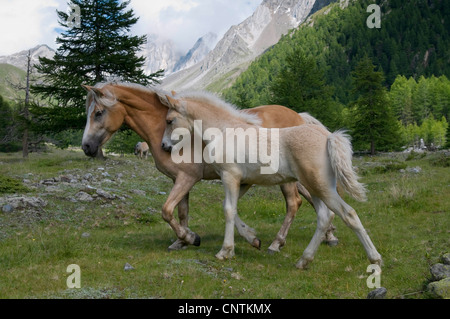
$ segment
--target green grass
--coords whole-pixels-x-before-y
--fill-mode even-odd
[[[122,158],[110,157],[104,162],[86,158],[81,152],[53,150],[44,154],[30,154],[30,160],[22,160],[20,154],[0,154],[0,176],[17,181],[29,179],[27,196],[41,197],[49,203],[37,211],[24,209],[0,214],[0,298],[275,298],[365,298],[370,291],[366,284],[368,260],[358,239],[337,216],[334,221],[340,243],[335,247],[321,245],[309,270],[301,271],[294,266],[309,242],[315,230],[316,217],[312,207],[305,201],[291,227],[285,247],[277,255],[269,255],[266,251],[284,220],[284,200],[278,187],[253,187],[239,202],[240,216],[247,224],[256,229],[263,244],[260,252],[236,235],[236,258],[220,262],[213,257],[221,248],[224,232],[224,221],[222,209],[223,189],[219,183],[199,182],[190,194],[190,228],[202,237],[201,246],[170,253],[166,248],[177,238],[160,216],[160,210],[171,188],[172,182],[156,170],[151,160],[144,162],[130,156]],[[450,171],[443,160],[434,160],[435,154],[415,159],[378,157],[356,158],[353,164],[362,170],[367,162],[392,163],[401,167],[421,167],[421,173],[401,172],[391,166],[385,170],[366,172],[361,180],[368,185],[369,199],[364,204],[345,198],[355,209],[384,260],[381,285],[388,290],[387,298],[426,298],[425,288],[430,278],[429,269],[449,247]],[[91,202],[72,202],[68,199],[80,191],[82,185],[61,184],[62,192],[50,193],[38,182],[44,179],[70,174],[81,176],[90,172],[100,180],[103,171],[109,172],[111,182],[103,182],[96,186],[126,199],[98,199]],[[66,281],[70,274],[65,271],[71,263],[81,267],[81,289],[67,289]],[[127,262],[135,268],[129,271],[123,270]],[[132,190],[145,190],[145,196]]]

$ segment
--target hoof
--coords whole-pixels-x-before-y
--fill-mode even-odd
[[[201,241],[201,237],[197,234],[195,234],[195,238],[193,244],[193,245],[198,247],[199,245],[200,247]]]
[[[332,241],[328,241],[326,242],[328,246],[333,247],[337,246],[339,242],[338,240],[330,240]]]
[[[258,249],[259,251],[261,248],[261,240],[257,238],[255,238],[252,243],[252,246]]]
[[[269,247],[267,251],[268,254],[270,255],[274,255],[280,252],[280,250],[276,250],[272,249]]]
[[[307,260],[303,258],[302,258],[297,262],[296,267],[297,268],[303,270],[307,270],[309,265],[312,260],[310,261]]]
[[[234,257],[234,248],[229,248],[227,249],[222,249],[214,256],[218,259],[223,261],[224,260],[230,259]]]

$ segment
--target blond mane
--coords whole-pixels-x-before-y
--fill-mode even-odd
[[[231,114],[231,115],[248,124],[260,126],[262,123],[261,119],[255,114],[251,114],[244,110],[239,109],[234,105],[226,102],[215,95],[209,92],[203,91],[196,91],[192,92],[186,92],[176,95],[175,98],[188,99],[209,104],[219,108]]]
[[[166,95],[173,95],[165,91],[159,89],[146,87],[142,85],[134,83],[118,82],[99,82],[94,87],[102,90],[104,94],[103,96],[99,96],[92,92],[90,92],[95,100],[97,103],[106,107],[111,107],[117,103],[117,98],[113,90],[108,89],[108,86],[117,87],[122,87],[134,89],[140,91],[144,93],[156,94],[160,97],[164,97]]]

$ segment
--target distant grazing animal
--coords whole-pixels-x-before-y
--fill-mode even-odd
[[[223,205],[226,220],[224,241],[221,250],[215,255],[219,260],[234,257],[234,225],[241,184],[277,185],[299,180],[308,191],[312,198],[317,215],[317,230],[296,265],[300,269],[305,269],[312,260],[330,225],[335,213],[339,215],[347,226],[353,230],[364,247],[370,262],[381,266],[381,257],[364,228],[354,209],[341,198],[336,189],[338,183],[354,198],[361,201],[366,199],[365,188],[358,180],[352,166],[352,149],[348,136],[341,131],[332,133],[318,125],[306,124],[293,127],[271,130],[270,134],[258,124],[258,118],[251,114],[246,114],[226,103],[217,103],[201,92],[175,98],[166,96],[170,110],[166,117],[166,131],[162,140],[171,148],[178,144],[170,139],[175,129],[179,129],[177,133],[188,131],[195,139],[199,138],[206,143],[209,151],[208,160],[220,175],[225,189],[225,199]],[[247,135],[249,147],[239,145],[236,151],[228,145],[234,141],[233,129],[256,133]],[[258,145],[260,154],[272,154],[276,165],[264,166],[262,158],[251,161],[256,151],[250,145]],[[227,160],[211,160],[211,155],[217,159],[217,154],[226,155]]]
[[[177,164],[172,161],[171,154],[162,149],[161,144],[166,124],[166,118],[169,108],[161,100],[167,103],[165,99],[165,92],[158,91],[134,84],[116,83],[99,83],[95,87],[83,86],[87,91],[86,106],[87,120],[82,142],[82,148],[87,156],[95,156],[102,145],[125,123],[148,143],[152,155],[158,170],[173,180],[174,185],[162,209],[162,217],[172,227],[178,238],[169,248],[169,250],[178,250],[190,245],[200,245],[200,237],[188,228],[189,198],[189,192],[196,183],[202,179],[211,180],[220,178],[213,166],[204,162],[198,163],[183,163]],[[298,209],[302,202],[299,192],[313,205],[310,195],[300,183],[287,183],[280,186],[286,202],[286,217],[276,237],[269,248],[269,252],[277,252],[285,244],[288,231]],[[305,120],[293,110],[277,105],[255,107],[242,112],[253,114],[261,119],[263,127],[287,127],[305,124]],[[260,248],[261,242],[256,236],[255,231],[241,220],[236,213],[235,220],[237,231],[254,247]],[[333,236],[334,228],[332,224],[324,239],[331,244],[335,244],[339,240]],[[252,185],[243,183],[240,187],[240,196],[243,196]],[[174,216],[173,212],[178,205],[179,222]]]
[[[138,142],[135,147],[135,149],[134,154],[138,156],[141,160],[144,156],[146,160],[147,159],[149,150],[149,147],[147,143],[145,142]]]

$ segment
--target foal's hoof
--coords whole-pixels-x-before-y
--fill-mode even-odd
[[[274,255],[280,252],[279,248],[278,250],[272,249],[269,247],[267,251],[268,254],[270,255]]]
[[[308,260],[302,257],[297,263],[296,266],[296,268],[303,270],[307,270],[309,265],[312,260]]]
[[[331,240],[326,242],[328,246],[333,247],[337,246],[339,242],[338,240]]]
[[[261,240],[257,238],[255,238],[252,243],[252,246],[258,249],[259,251],[261,248]]]

